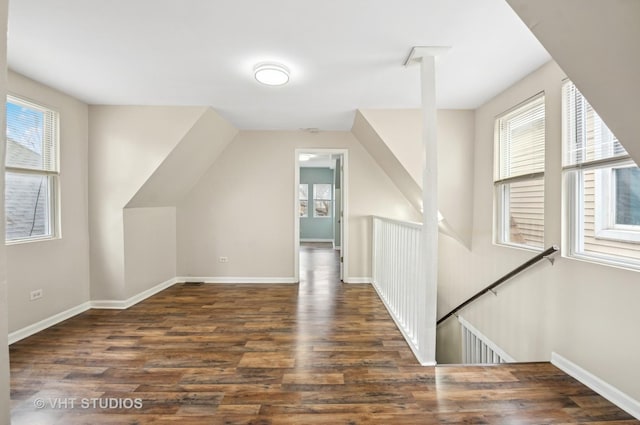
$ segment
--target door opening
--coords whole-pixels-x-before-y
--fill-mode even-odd
[[[300,251],[301,243],[306,243],[305,248],[309,248],[310,244],[321,244],[316,247],[330,247],[336,251],[336,257],[339,262],[339,279],[345,281],[348,274],[348,196],[348,151],[344,149],[295,149],[295,173],[294,244],[294,277],[300,282]]]

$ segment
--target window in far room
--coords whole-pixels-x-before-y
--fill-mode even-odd
[[[332,203],[332,184],[313,184],[314,208],[313,217],[331,217]]]
[[[59,166],[58,157],[58,115],[55,111],[13,96],[8,96],[6,104],[6,158],[5,189],[6,241],[12,243],[55,238],[58,233],[57,220],[59,213],[57,206]]]
[[[299,184],[299,217],[308,217],[308,184]]]
[[[494,236],[496,243],[506,245],[537,249],[543,248],[544,238],[544,181],[545,159],[545,95],[540,94],[498,117],[495,124],[495,142],[496,152],[494,185],[495,191],[496,218]]]

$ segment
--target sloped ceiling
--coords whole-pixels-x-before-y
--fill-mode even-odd
[[[640,162],[640,0],[506,0],[591,104],[636,161]]]
[[[353,126],[351,131],[374,159],[391,179],[408,201],[412,204],[416,211],[421,212],[422,196],[422,191],[421,187],[406,168],[399,160],[387,143],[380,135],[365,116],[361,110],[357,111]]]
[[[207,108],[189,131],[154,172],[128,203],[125,208],[174,206],[188,193],[211,165],[215,162],[226,146],[231,142],[238,132],[238,130],[211,108]]]
[[[352,132],[360,141],[410,202],[420,211],[422,203],[422,170],[424,159],[424,151],[422,139],[422,114],[420,109],[379,109],[375,110],[361,110],[357,112]],[[438,208],[441,215],[439,225],[441,232],[450,236],[467,247],[471,247],[472,217],[471,196],[464,196],[465,191],[471,193],[473,185],[472,168],[473,135],[474,111],[456,110],[438,110]]]

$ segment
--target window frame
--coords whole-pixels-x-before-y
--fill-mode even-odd
[[[598,168],[601,172],[596,181],[596,205],[601,204],[603,208],[595,208],[595,237],[599,239],[640,244],[640,225],[625,225],[616,223],[617,209],[617,181],[614,175],[614,169],[635,168],[635,164],[631,161],[625,161],[614,164],[609,167]]]
[[[298,206],[300,212],[303,202],[306,202],[306,206],[304,215],[299,213],[299,218],[308,218],[309,216],[309,184],[307,183],[299,183],[298,194]],[[306,197],[304,197],[304,198],[300,196],[300,191],[302,186],[306,186],[307,188],[306,193]]]
[[[594,215],[593,223],[594,227],[593,235],[587,236],[593,240],[600,240],[626,244],[632,249],[640,244],[640,225],[616,225],[616,180],[613,170],[638,166],[626,152],[617,151],[614,145],[615,137],[610,131],[606,131],[606,125],[591,106],[595,117],[594,129],[600,133],[602,146],[593,146],[594,158],[586,158],[588,148],[586,116],[586,106],[588,102],[571,81],[567,79],[562,86],[562,145],[563,203],[565,211],[565,222],[564,231],[566,246],[564,254],[568,257],[601,264],[640,270],[640,259],[585,248],[585,173],[593,173],[594,187],[593,203]],[[574,99],[568,97],[575,93],[580,95],[581,105],[577,105]],[[582,116],[578,117],[579,110]]]
[[[51,160],[52,169],[23,167],[7,164],[5,159],[5,183],[9,174],[26,176],[33,175],[46,177],[48,194],[47,211],[47,225],[49,230],[48,234],[10,239],[5,238],[5,246],[52,240],[61,238],[60,167],[60,115],[58,111],[46,105],[9,92],[5,100],[5,104],[11,103],[18,106],[42,112],[45,116],[51,114],[44,119],[43,126],[46,132],[51,135],[53,147],[53,156]],[[9,117],[5,115],[6,123],[5,133],[9,124]],[[5,150],[7,146],[9,138],[5,136]],[[46,125],[54,126],[46,131]],[[48,120],[52,123],[47,124]]]
[[[544,137],[546,141],[546,109],[545,92],[541,91],[500,114],[496,116],[494,124],[494,207],[493,240],[494,244],[513,248],[517,248],[541,252],[544,248],[544,222],[542,228],[542,244],[539,246],[511,241],[510,193],[509,189],[511,184],[542,179],[543,195],[543,221],[544,219],[544,194],[546,159],[543,165],[543,171],[503,177],[501,173],[504,164],[502,142],[501,122],[506,119],[512,119],[518,116],[518,111],[524,114],[541,105],[543,109]],[[543,146],[546,151],[545,140]]]
[[[312,186],[313,218],[317,218],[321,219],[332,218],[333,216],[332,209],[333,211],[333,199],[334,201],[333,184],[331,183],[313,183]],[[316,192],[317,194],[316,187],[317,185],[329,186],[330,197],[328,199],[316,198]],[[329,203],[327,211],[327,215],[317,215],[316,210],[316,202],[320,201]]]
[[[618,230],[640,232],[640,224],[621,224],[617,223],[618,209],[618,186],[619,182],[616,176],[616,171],[626,169],[639,169],[633,163],[628,165],[612,167],[611,172],[611,185],[610,191],[614,196],[610,196],[610,215],[608,223],[611,229]]]

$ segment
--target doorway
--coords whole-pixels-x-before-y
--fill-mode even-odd
[[[294,191],[295,195],[294,220],[294,274],[296,281],[300,282],[300,267],[301,243],[305,244],[305,255],[314,252],[314,248],[325,248],[330,247],[336,251],[336,257],[339,263],[339,279],[344,282],[348,274],[348,169],[348,151],[344,149],[301,149],[295,149],[295,174]]]

